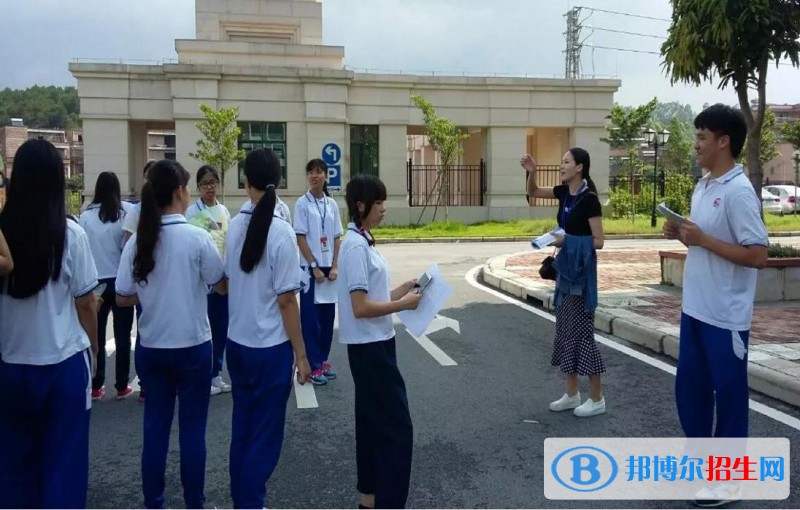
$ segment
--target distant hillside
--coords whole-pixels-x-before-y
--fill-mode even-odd
[[[81,127],[79,116],[79,101],[76,87],[34,86],[27,89],[17,90],[7,89],[0,91],[0,127],[10,125],[12,118],[22,118],[26,127],[68,129]]]

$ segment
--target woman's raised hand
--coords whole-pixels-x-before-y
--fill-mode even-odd
[[[534,172],[536,169],[536,164],[534,159],[528,154],[521,158],[520,164],[526,171],[530,172]]]

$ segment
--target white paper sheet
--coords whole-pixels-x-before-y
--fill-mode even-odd
[[[297,371],[296,366],[292,378],[296,399],[298,409],[318,408],[318,401],[317,401],[313,385],[310,381],[302,385],[297,382]]]
[[[551,231],[531,240],[531,244],[533,248],[538,250],[546,247],[556,241],[555,234],[564,235],[564,230],[560,228],[556,229]]]
[[[452,287],[445,282],[438,268],[438,265],[435,264],[428,269],[428,272],[432,277],[431,281],[422,293],[422,298],[416,310],[405,310],[397,314],[401,321],[412,334],[418,337],[423,335],[435,317],[444,306],[453,291]]]
[[[661,202],[657,207],[658,212],[662,215],[669,221],[675,223],[679,225],[685,221],[684,217],[668,208],[665,203]]]
[[[327,304],[336,303],[338,300],[338,291],[337,284],[338,280],[332,281],[327,279],[322,283],[317,283],[315,280],[314,297],[315,304]]]

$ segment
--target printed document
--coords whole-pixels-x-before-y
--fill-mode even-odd
[[[438,268],[438,265],[435,264],[426,271],[431,277],[430,281],[422,292],[422,298],[416,310],[408,310],[402,311],[397,314],[401,321],[412,334],[418,337],[423,335],[430,325],[433,320],[443,307],[453,291],[452,287],[445,282]]]
[[[550,245],[556,241],[556,234],[564,236],[565,232],[562,228],[558,228],[531,240],[531,244],[534,249],[538,250],[546,247]]]
[[[676,224],[681,225],[686,219],[685,217],[673,211],[667,207],[665,203],[661,202],[657,207],[658,212],[662,215],[669,221]]]

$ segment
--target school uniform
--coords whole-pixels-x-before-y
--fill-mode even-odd
[[[123,231],[128,233],[131,235],[135,234],[138,228],[141,207],[141,203],[137,202],[136,204],[130,204],[123,222]],[[140,334],[138,330],[138,322],[142,312],[141,303],[135,306],[137,328],[137,332],[135,341],[136,349],[138,349],[140,344]],[[139,400],[143,399],[144,387],[142,376],[139,370],[137,368],[137,375],[139,379],[140,393]]]
[[[748,433],[748,411],[747,352],[757,280],[758,270],[736,265],[701,247],[691,246],[688,250],[684,272],[679,358],[676,377],[676,400],[680,422],[687,437],[746,437]],[[715,180],[707,174],[697,184],[691,201],[691,219],[704,233],[724,242],[744,246],[768,246],[767,230],[761,218],[759,200],[741,166],[737,166]]]
[[[338,300],[339,304],[339,341],[347,345],[349,362],[355,386],[356,455],[357,465],[357,491],[367,494],[375,494],[375,508],[404,508],[409,488],[413,442],[413,430],[404,382],[397,365],[394,327],[391,315],[373,318],[355,318],[350,295],[354,291],[365,291],[371,301],[391,301],[387,260],[375,249],[370,233],[359,231],[352,222],[340,247]]]
[[[35,295],[25,299],[15,299],[5,293],[6,279],[2,280],[3,291],[0,295],[0,431],[0,506],[8,508],[86,508],[89,457],[88,444],[91,398],[91,360],[90,341],[79,321],[74,299],[88,295],[97,285],[97,273],[86,234],[78,224],[68,220],[60,277],[55,281],[48,279],[46,286]]]
[[[294,230],[296,234],[304,236],[319,268],[327,279],[334,262],[334,247],[336,240],[342,236],[342,228],[338,205],[334,199],[323,195],[319,200],[309,191],[296,201],[294,215]],[[309,284],[300,295],[301,319],[303,334],[311,370],[322,370],[324,362],[328,361],[332,344],[335,315],[335,303],[315,303],[315,289],[316,283],[310,261],[301,256],[301,268],[310,274]]]
[[[218,376],[222,370],[224,358],[224,353],[227,337],[229,312],[228,307],[228,297],[217,293],[212,290],[208,295],[208,307],[207,311],[212,334],[213,358],[212,379]],[[201,212],[206,212],[217,224],[223,233],[228,230],[231,219],[230,213],[224,204],[219,203],[209,208],[202,200],[198,198],[187,210],[185,214],[186,219],[190,221]]]
[[[206,452],[205,437],[211,379],[211,334],[207,313],[207,287],[218,284],[224,277],[222,260],[209,234],[200,228],[188,224],[182,214],[162,216],[159,240],[154,253],[156,263],[146,282],[135,282],[133,274],[133,262],[136,251],[137,234],[133,236],[123,252],[118,275],[116,293],[122,296],[137,295],[142,305],[142,314],[139,320],[140,344],[135,353],[137,368],[147,382],[147,396],[144,413],[144,436],[142,458],[142,483],[145,507],[162,508],[164,501],[165,473],[170,432],[176,397],[180,400],[179,417],[181,472],[185,502],[188,508],[200,508],[204,501],[204,483]]]
[[[301,286],[295,234],[290,224],[279,217],[276,211],[271,223],[264,252],[260,261],[249,274],[240,268],[241,253],[253,210],[245,209],[232,220],[226,241],[225,267],[229,280],[230,317],[228,339],[228,369],[233,389],[233,414],[230,459],[231,493],[235,508],[263,508],[266,500],[266,483],[277,465],[283,441],[286,409],[291,387],[294,356],[279,308],[278,299],[280,295],[297,292]]]
[[[91,382],[93,391],[99,390],[104,386],[106,362],[106,332],[109,313],[113,314],[113,325],[116,350],[115,377],[115,388],[119,393],[128,387],[130,372],[131,337],[134,315],[133,309],[129,307],[117,307],[115,300],[115,283],[124,242],[123,225],[128,211],[134,208],[132,204],[122,202],[122,210],[117,221],[104,223],[99,216],[100,204],[92,204],[80,215],[80,224],[86,232],[97,269],[100,284],[107,284],[102,296],[103,303],[98,311],[98,350],[96,375]]]
[[[276,196],[276,204],[274,214],[291,225],[292,223],[292,219],[290,209],[288,205],[278,196]],[[239,212],[250,211],[254,208],[254,204],[249,199],[243,203],[243,204],[240,208]]]

